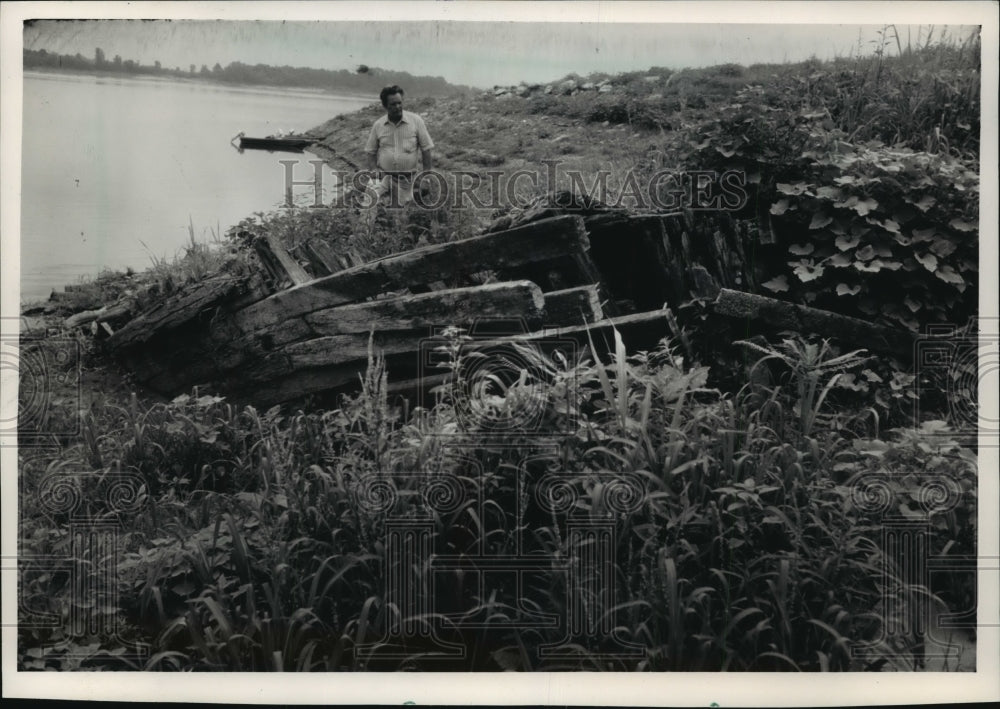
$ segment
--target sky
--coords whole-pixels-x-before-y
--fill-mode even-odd
[[[557,20],[578,17],[584,21],[536,21],[530,9],[469,16],[459,20],[449,18],[396,20],[377,12],[353,12],[350,21],[296,19],[330,15],[324,11],[297,15],[290,21],[276,20],[40,20],[24,27],[24,47],[91,57],[100,46],[109,58],[117,54],[149,65],[158,60],[167,67],[234,62],[300,66],[328,69],[353,69],[362,64],[421,75],[441,76],[453,83],[482,87],[528,82],[550,82],[573,72],[585,75],[594,72],[615,73],[658,66],[676,69],[733,62],[743,64],[799,61],[814,56],[823,59],[872,52],[885,24],[773,24],[796,16],[780,11],[794,2],[758,16],[762,22],[725,24],[728,13],[701,15],[712,22],[687,23],[688,16],[660,12],[619,15],[606,22],[599,2],[597,15],[583,11],[589,4],[545,3],[565,9],[562,13],[535,16]],[[926,40],[931,24],[894,24],[903,44]],[[950,37],[966,37],[975,27],[954,25],[947,28]],[[932,37],[939,38],[944,27],[935,25]],[[656,3],[663,8],[672,8],[675,3]],[[836,17],[851,20],[849,12]],[[476,21],[481,15],[491,21]]]

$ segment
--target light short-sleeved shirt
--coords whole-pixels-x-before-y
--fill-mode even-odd
[[[379,169],[390,172],[416,172],[422,165],[420,151],[431,150],[434,146],[423,120],[419,115],[404,110],[399,124],[393,124],[385,115],[374,121],[365,149],[366,154],[377,154],[377,165]]]

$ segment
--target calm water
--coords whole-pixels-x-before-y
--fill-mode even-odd
[[[47,297],[51,290],[98,273],[102,268],[147,268],[154,258],[174,258],[189,240],[189,219],[199,240],[211,240],[213,230],[222,232],[248,215],[278,207],[284,202],[284,168],[278,160],[297,160],[294,179],[312,179],[314,155],[257,151],[237,152],[229,142],[241,130],[249,136],[264,136],[281,131],[305,131],[340,113],[354,111],[372,101],[300,91],[226,87],[206,83],[173,81],[154,78],[118,78],[25,72],[21,221],[21,298],[25,300]],[[295,187],[296,202],[311,203],[312,187]]]

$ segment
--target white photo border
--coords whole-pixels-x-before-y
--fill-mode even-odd
[[[54,699],[298,704],[303,703],[620,705],[785,706],[973,702],[999,699],[997,679],[1000,675],[998,506],[998,449],[980,446],[979,535],[980,555],[977,671],[973,673],[860,673],[847,676],[673,673],[600,674],[590,673],[524,673],[513,679],[492,674],[398,673],[272,675],[164,673],[41,673],[16,671],[17,589],[12,562],[17,552],[17,457],[13,448],[0,448],[2,475],[3,636],[2,640],[3,696]],[[998,32],[995,2],[373,2],[369,3],[259,2],[130,2],[22,2],[0,6],[0,72],[3,92],[0,145],[2,163],[0,315],[15,327],[19,310],[19,206],[21,153],[22,21],[29,18],[127,18],[411,21],[415,20],[551,22],[643,22],[809,24],[884,24],[982,25],[981,273],[980,310],[984,323],[997,323],[997,136]],[[16,373],[4,369],[0,392],[4,413],[17,409]],[[996,418],[997,391],[980,390],[980,404]]]

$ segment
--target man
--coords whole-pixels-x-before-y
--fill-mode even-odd
[[[381,117],[374,122],[365,148],[368,158],[368,168],[375,173],[375,182],[372,186],[377,196],[376,204],[388,193],[391,197],[390,205],[402,206],[411,201],[413,194],[413,179],[421,167],[426,171],[432,170],[432,150],[434,146],[423,120],[419,115],[403,110],[404,90],[398,86],[394,85],[383,88],[380,93],[380,99],[387,112],[386,116]]]

